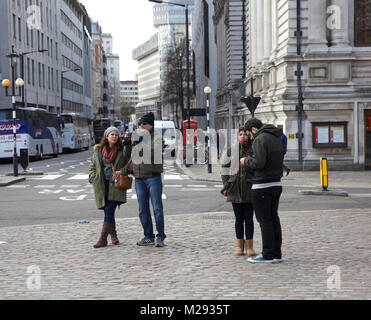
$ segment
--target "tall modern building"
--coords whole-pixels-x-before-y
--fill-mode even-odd
[[[156,33],[147,41],[137,48],[133,50],[132,55],[134,60],[138,61],[138,88],[139,102],[136,106],[136,116],[138,120],[143,115],[149,112],[154,112],[156,119],[161,119],[160,77],[160,66],[159,51],[158,34]]]
[[[158,43],[161,72],[161,86],[165,86],[167,85],[164,80],[166,77],[165,75],[168,71],[168,55],[180,42],[186,35],[186,25],[185,8],[181,6],[163,3],[164,4],[155,4],[153,8],[154,27],[158,29]],[[171,107],[169,104],[165,104],[166,99],[163,98],[164,90],[162,90],[161,95],[162,95],[161,114],[163,120],[173,120],[172,117]],[[172,1],[188,5],[189,37],[191,39],[192,32],[191,28],[192,20],[192,12],[194,8],[194,0],[183,0],[181,1]],[[190,56],[190,65],[193,59]]]
[[[106,65],[106,72],[107,80],[106,80],[108,92],[108,106],[109,116],[113,119],[121,119],[120,91],[120,60],[119,55],[113,53],[113,40],[112,35],[107,33],[102,33],[102,45],[105,53]]]
[[[120,81],[120,87],[121,85],[120,92],[120,98],[121,104],[130,105],[130,106],[134,106],[139,102],[138,89],[138,81],[130,80],[126,81]]]

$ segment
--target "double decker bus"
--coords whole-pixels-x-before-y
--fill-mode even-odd
[[[20,156],[20,149],[28,149],[29,156],[37,160],[39,160],[48,155],[56,156],[62,152],[62,135],[57,115],[49,112],[43,109],[26,107],[27,108],[18,108],[16,111],[16,133],[17,155]],[[0,109],[0,158],[12,158],[14,150],[13,121],[12,109]]]
[[[89,125],[89,119],[83,117],[78,114],[74,113],[64,113],[60,114],[60,118],[62,125],[62,142],[63,150],[78,151],[82,149],[88,150],[90,146],[91,142],[91,137]]]

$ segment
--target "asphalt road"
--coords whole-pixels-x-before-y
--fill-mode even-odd
[[[92,186],[88,182],[88,172],[90,160],[93,150],[76,153],[64,154],[56,158],[45,159],[37,162],[31,162],[28,171],[42,171],[43,175],[26,177],[26,181],[5,187],[0,190],[0,201],[1,205],[0,226],[8,226],[31,225],[49,223],[62,223],[69,222],[74,223],[80,220],[102,220],[104,213],[96,208]],[[165,163],[163,178],[163,201],[165,215],[169,215],[189,213],[224,211],[228,210],[231,206],[218,194],[222,184],[193,181],[186,176],[174,165]],[[117,218],[130,217],[136,217],[138,213],[138,206],[136,197],[135,188],[127,193],[128,202],[122,206],[116,214]],[[12,163],[0,163],[0,174],[12,171]]]
[[[92,187],[88,182],[88,168],[93,149],[84,152],[63,154],[56,158],[52,158],[30,163],[28,171],[42,171],[44,175],[27,177],[26,181],[5,187],[0,188],[0,227],[54,223],[74,223],[81,220],[103,220],[103,212],[96,209]],[[226,202],[224,197],[220,196],[221,183],[215,182],[204,182],[192,180],[171,162],[166,161],[164,168],[163,181],[164,185],[163,194],[163,200],[165,216],[170,215],[211,212],[232,212],[231,204]],[[280,203],[280,209],[281,214],[294,211],[323,210],[333,210],[355,208],[370,208],[371,187],[353,185],[345,189],[352,197],[324,196],[326,197],[302,195],[297,192],[306,187],[306,180],[300,181],[288,177],[283,178],[283,192]],[[138,206],[134,189],[128,192],[128,202],[122,206],[116,214],[117,218],[134,217],[138,215]],[[0,176],[12,170],[12,162],[0,162]]]

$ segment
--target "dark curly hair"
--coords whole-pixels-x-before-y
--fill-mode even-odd
[[[252,132],[251,131],[253,127],[260,129],[263,125],[263,124],[259,119],[255,118],[248,119],[244,126],[245,130]]]

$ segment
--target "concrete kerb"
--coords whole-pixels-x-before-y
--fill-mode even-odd
[[[4,176],[0,176],[0,187],[4,187],[7,186],[20,182],[25,181],[27,176],[43,175],[44,174],[43,172],[35,171],[26,171],[22,172],[19,172],[17,177],[13,177],[14,173],[10,172],[6,173],[5,174]]]
[[[317,189],[315,190],[299,190],[298,192],[299,194],[308,195],[331,196],[338,196],[347,197],[349,196],[348,192],[341,190],[327,190]]]
[[[38,175],[42,175],[45,173],[38,171],[22,171],[24,172],[19,172],[18,175],[21,176],[31,176]],[[13,173],[11,172],[9,172],[4,175],[6,176],[13,176]]]
[[[27,179],[24,177],[16,177],[0,176],[0,187],[3,187],[20,182],[24,181]]]

